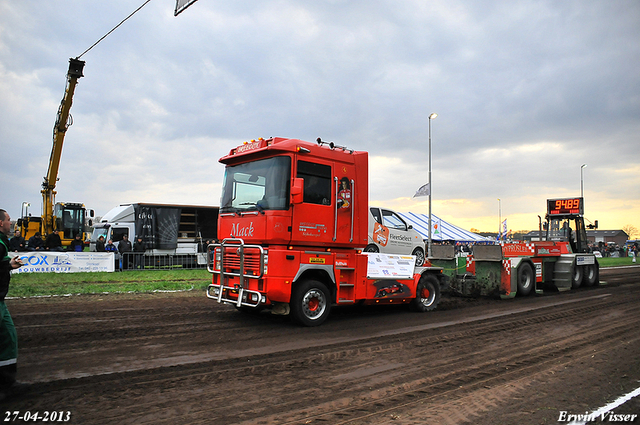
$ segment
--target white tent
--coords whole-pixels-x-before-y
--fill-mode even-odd
[[[472,232],[465,230],[447,222],[432,214],[433,227],[432,230],[432,241],[445,241],[468,242],[493,242],[492,238],[487,238]],[[409,212],[407,213],[397,213],[410,224],[422,235],[424,239],[428,239],[428,232],[429,214],[418,214]]]

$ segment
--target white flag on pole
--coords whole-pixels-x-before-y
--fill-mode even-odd
[[[428,196],[430,195],[430,184],[428,183],[419,188],[413,197]]]
[[[192,4],[196,2],[198,0],[176,0],[176,5],[174,13],[174,16],[176,16],[183,11]]]

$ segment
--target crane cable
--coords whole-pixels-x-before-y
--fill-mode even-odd
[[[108,36],[126,21],[130,18],[136,13],[143,8],[146,4],[150,2],[152,0],[147,0],[139,7],[112,29],[108,32],[91,46],[87,49],[80,55],[75,59],[79,59],[104,39]]]

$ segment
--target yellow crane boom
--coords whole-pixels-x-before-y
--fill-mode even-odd
[[[42,214],[42,229],[43,233],[47,234],[53,231],[56,227],[54,216],[55,197],[56,193],[55,189],[58,178],[58,173],[64,139],[68,127],[72,124],[70,112],[74,93],[77,82],[79,78],[83,77],[83,70],[85,62],[77,59],[69,58],[69,68],[67,76],[67,85],[63,99],[59,108],[53,131],[53,144],[47,173],[42,184],[43,207]]]
[[[70,112],[74,93],[79,78],[83,77],[83,70],[85,62],[78,59],[70,58],[67,76],[67,82],[65,92],[59,108],[53,130],[53,144],[47,173],[43,180],[41,192],[43,200],[42,207],[42,213],[40,217],[23,216],[18,221],[18,228],[27,240],[39,231],[44,237],[58,229],[61,240],[63,246],[68,246],[77,234],[83,235],[86,211],[84,205],[80,203],[56,203],[55,199],[59,168],[64,140],[68,128],[72,123]]]

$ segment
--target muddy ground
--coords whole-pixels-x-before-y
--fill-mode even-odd
[[[601,279],[609,284],[566,293],[541,295],[505,301],[485,299],[475,300],[444,297],[437,311],[417,314],[404,307],[335,308],[326,323],[316,328],[298,327],[282,316],[244,314],[206,298],[203,293],[85,296],[62,298],[12,299],[7,301],[19,333],[19,379],[32,384],[30,393],[2,402],[3,422],[22,422],[6,412],[55,413],[58,422],[82,424],[434,424],[529,424],[568,423],[569,415],[589,413],[640,387],[640,267],[601,271]],[[640,396],[614,409],[615,414],[640,414]]]

